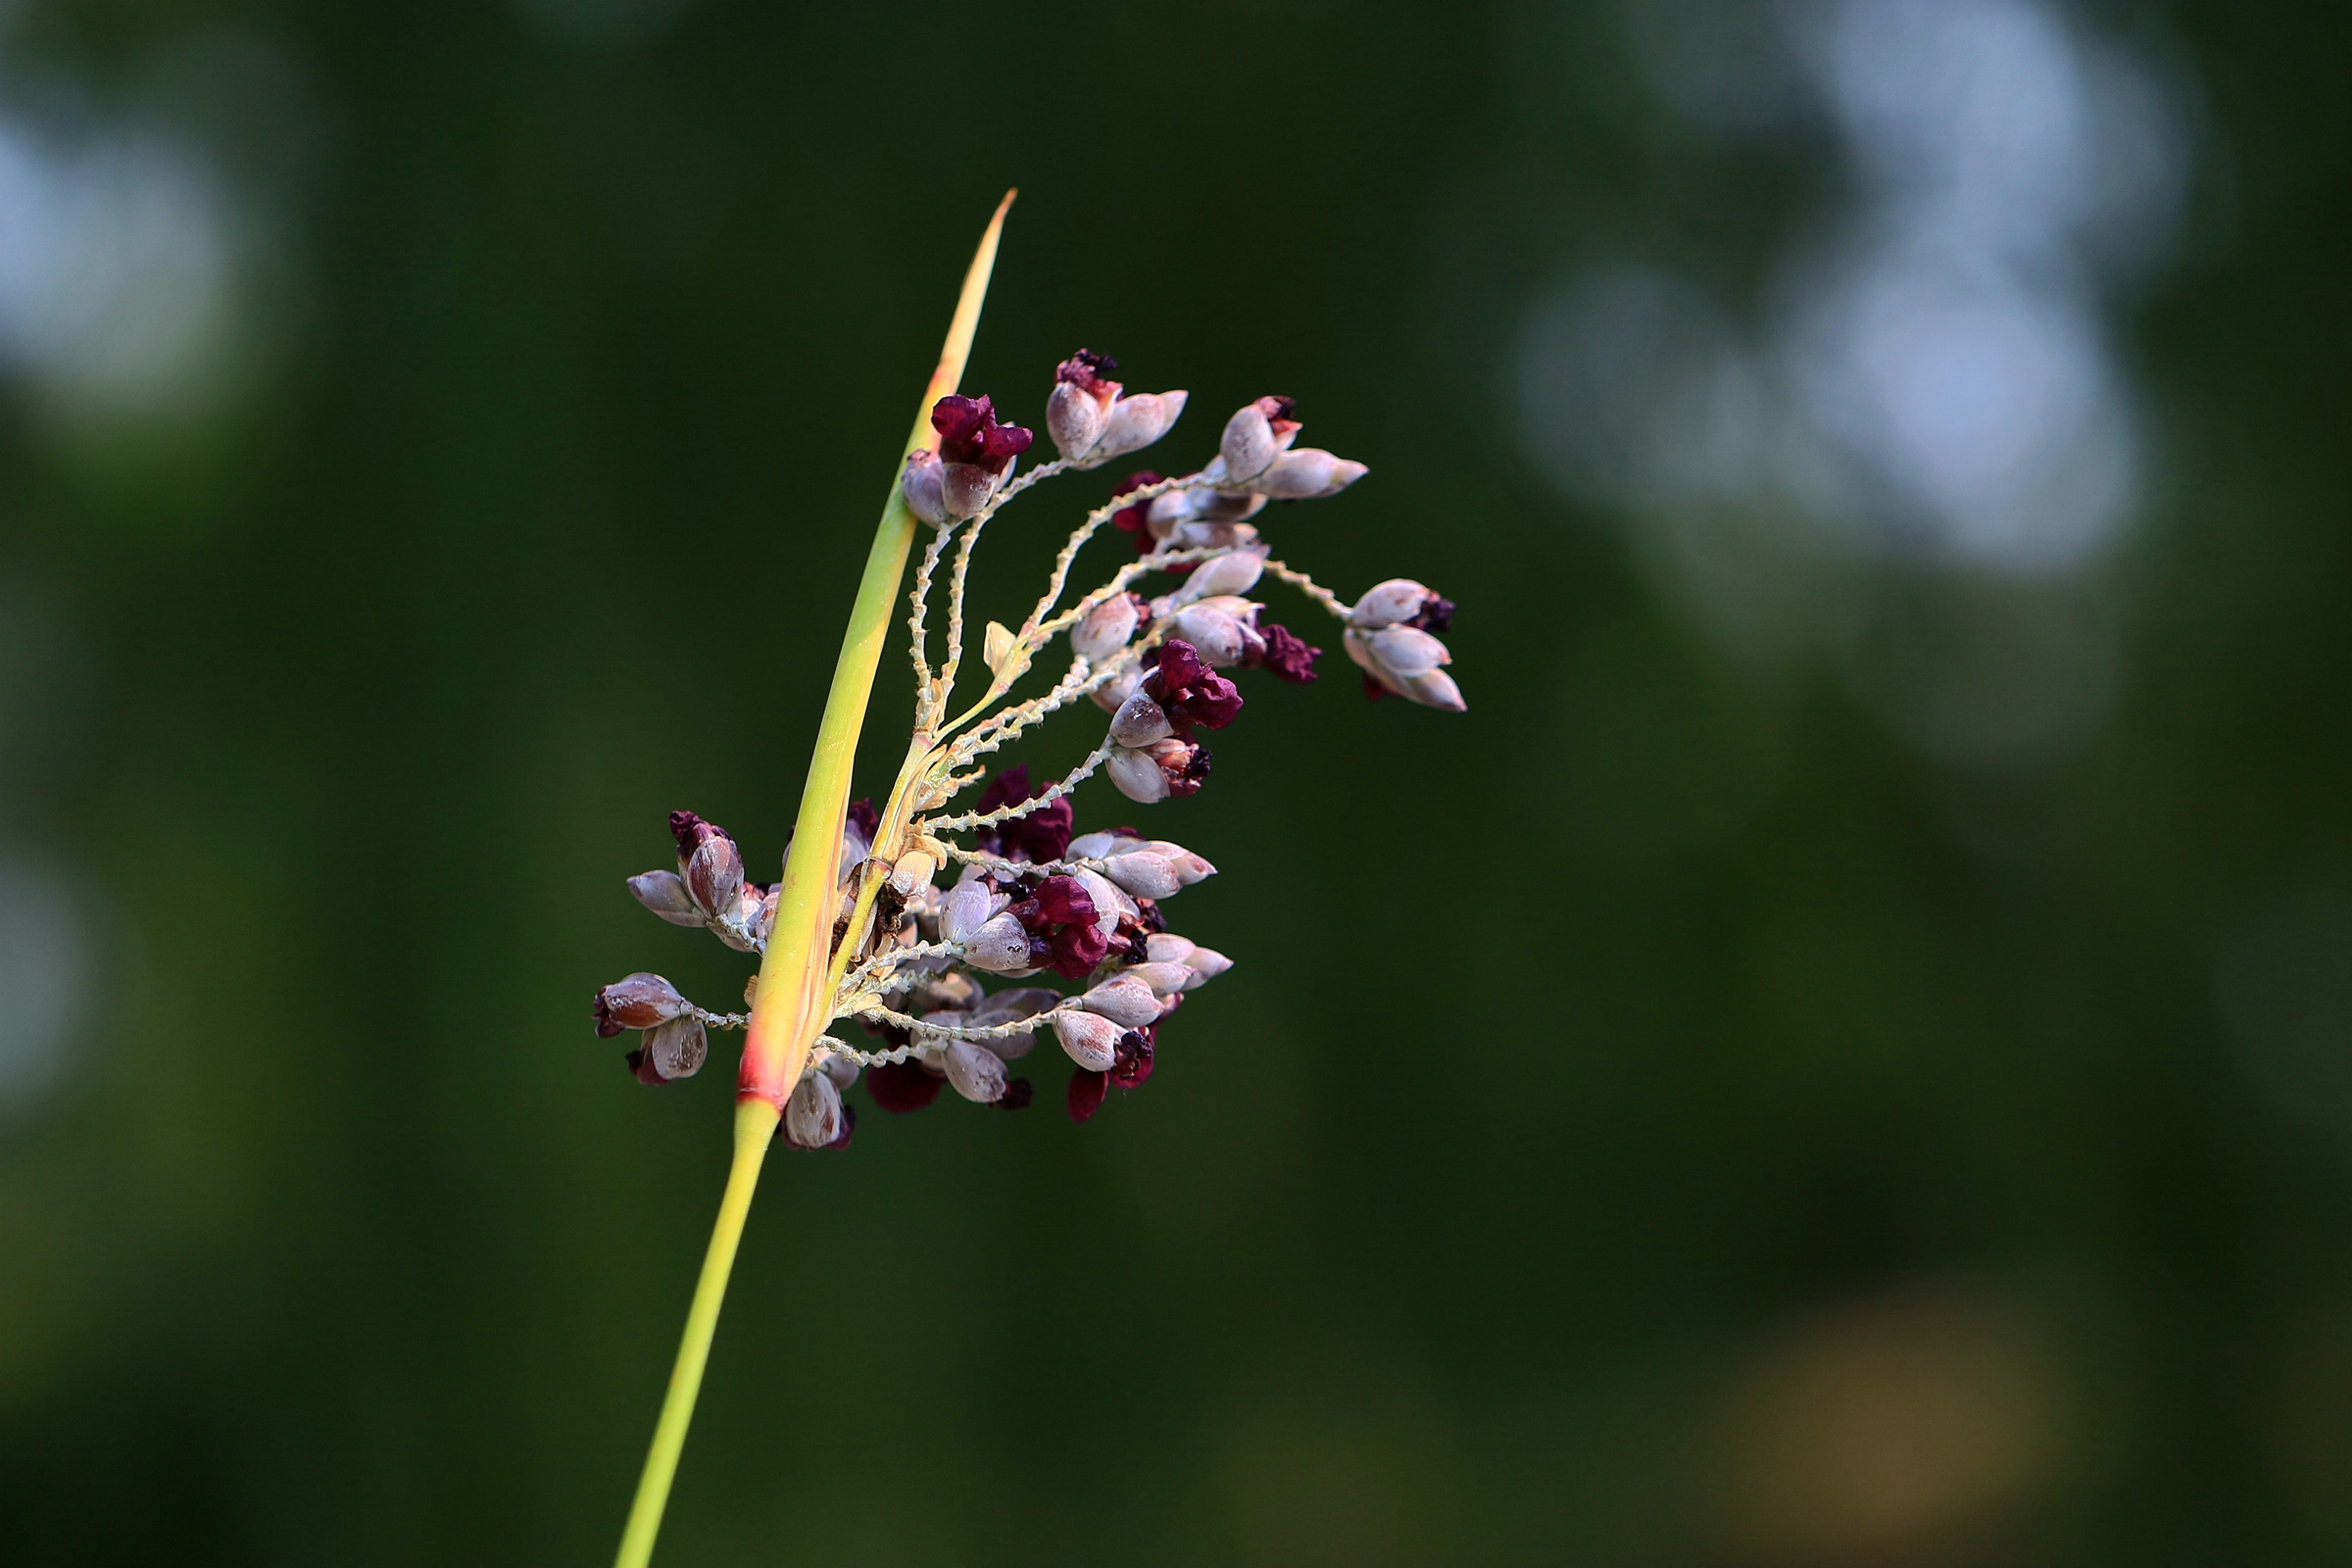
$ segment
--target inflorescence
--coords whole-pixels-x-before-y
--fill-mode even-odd
[[[1392,578],[1349,604],[1272,556],[1252,521],[1270,502],[1329,498],[1364,476],[1364,465],[1294,445],[1300,426],[1291,398],[1261,397],[1233,414],[1212,461],[1181,478],[1135,472],[1068,537],[1034,611],[1017,631],[990,622],[980,643],[989,688],[959,714],[949,707],[964,651],[963,611],[967,567],[985,522],[1023,489],[1060,472],[1092,468],[1157,442],[1182,414],[1187,393],[1125,394],[1110,358],[1082,350],[1057,367],[1044,423],[1059,457],[1014,478],[1033,431],[1002,422],[989,397],[944,396],[931,413],[937,448],[911,453],[900,481],[908,510],[932,529],[908,601],[917,700],[910,760],[886,803],[854,802],[843,820],[830,1017],[861,1024],[869,1044],[822,1036],[784,1109],[785,1141],[802,1150],[847,1148],[856,1117],[843,1096],[862,1075],[876,1106],[901,1113],[931,1103],[944,1082],[965,1100],[1016,1109],[1031,1102],[1031,1083],[1009,1072],[1048,1029],[1076,1066],[1065,1101],[1074,1120],[1092,1117],[1113,1085],[1132,1090],[1152,1075],[1161,1026],[1191,992],[1230,967],[1232,960],[1168,930],[1162,904],[1216,869],[1199,854],[1127,826],[1076,835],[1070,792],[1098,770],[1139,806],[1199,792],[1214,761],[1199,732],[1225,729],[1246,706],[1232,669],[1311,683],[1321,649],[1262,614],[1250,593],[1268,577],[1294,586],[1341,622],[1341,641],[1369,693],[1460,711],[1444,642],[1454,606],[1415,581]],[[630,878],[630,892],[667,922],[707,928],[735,951],[762,952],[776,917],[780,886],[751,882],[732,835],[687,810],[670,815],[678,866]],[[627,1064],[652,1085],[694,1075],[708,1056],[708,1030],[743,1027],[750,1015],[701,1009],[659,975],[639,972],[596,993],[597,1033],[642,1032]],[[979,760],[1083,697],[1111,716],[1102,742],[1071,774],[1036,790],[1023,764],[997,771],[970,811],[943,815],[943,808],[989,773]],[[1066,610],[1060,605],[1076,554],[1106,522],[1133,537],[1137,557]],[[1007,694],[1052,640],[1066,631],[1071,662],[1045,694],[1013,704]],[[930,591],[951,544],[945,660],[935,671],[926,659]],[[983,986],[1051,973],[1078,988]],[[1173,585],[1155,598],[1134,588],[1154,572]]]

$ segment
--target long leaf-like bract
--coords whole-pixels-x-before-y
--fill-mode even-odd
[[[642,1568],[649,1561],[697,1396],[727,1282],[767,1146],[815,1038],[831,1020],[828,964],[839,895],[841,835],[856,749],[917,520],[906,508],[896,469],[842,643],[785,862],[776,917],[763,956],[739,1075],[733,1162],[661,1415],[616,1560],[620,1568]],[[1007,192],[978,244],[942,350],[901,459],[935,440],[928,416],[936,400],[957,389],[980,316],[1005,214],[1015,193]]]

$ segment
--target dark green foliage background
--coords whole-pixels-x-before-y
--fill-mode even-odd
[[[848,1157],[771,1159],[663,1541],[667,1562],[1695,1561],[1803,1554],[1743,1515],[1736,1411],[1758,1358],[1820,1312],[1928,1290],[2015,1303],[2047,1430],[2024,1480],[1859,1555],[2081,1561],[2344,1560],[2352,1544],[2352,1070],[2338,982],[2307,1116],[2258,1093],[2215,1004],[2216,956],[2283,907],[2339,981],[2347,892],[2343,24],[2331,7],[2177,10],[2167,35],[2203,84],[2204,163],[2180,257],[2120,320],[2170,489],[2112,575],[2125,657],[2105,724],[2055,764],[1989,776],[1920,760],[1817,663],[1762,677],[1728,661],[1638,569],[1624,533],[1544,489],[1512,436],[1510,335],[1522,300],[1578,259],[1581,232],[1632,225],[1736,278],[1829,183],[1827,147],[1793,139],[1716,163],[1660,155],[1639,91],[1612,90],[1607,19],[1518,4],[799,9],[712,0],[635,46],[567,45],[506,7],[189,4],[36,7],[19,45],[109,82],[188,29],[233,21],[279,36],[309,70],[326,135],[281,356],[234,417],[125,459],[63,450],[21,403],[0,411],[0,562],[58,595],[81,640],[39,678],[6,764],[10,833],[89,866],[102,982],[65,1085],[0,1130],[0,1557],[19,1562],[585,1562],[612,1549],[724,1168],[729,1072],[643,1093],[587,1029],[590,988],[642,966],[723,1002],[745,965],[633,908],[619,879],[663,859],[662,812],[688,805],[730,826],[763,866],[780,849],[857,566],[973,236],[1004,184],[1021,186],[968,381],[1034,418],[1050,363],[1083,341],[1196,400],[1169,457],[1201,453],[1223,409],[1270,388],[1304,400],[1308,436],[1373,465],[1358,492],[1280,518],[1282,548],[1345,591],[1404,571],[1456,598],[1464,718],[1362,703],[1346,665],[1314,689],[1253,689],[1208,792],[1150,819],[1225,868],[1180,903],[1180,927],[1242,960],[1179,1018],[1152,1087],[1078,1129],[1058,1113],[867,1115]],[[980,592],[1004,608],[1093,476],[1004,520]],[[860,777],[885,779],[906,681],[887,659]],[[1028,754],[1058,768],[1089,744],[1076,725]]]

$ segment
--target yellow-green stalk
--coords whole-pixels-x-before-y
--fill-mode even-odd
[[[767,1146],[815,1039],[831,1020],[830,941],[839,899],[841,835],[857,744],[917,522],[906,507],[895,472],[842,644],[786,858],[776,918],[764,952],[739,1076],[732,1164],[665,1397],[616,1559],[618,1568],[642,1568],[649,1562],[691,1416],[731,1268]],[[938,361],[901,458],[934,442],[928,415],[938,399],[958,389],[993,268],[1003,221],[1015,193],[1007,192],[979,242]]]

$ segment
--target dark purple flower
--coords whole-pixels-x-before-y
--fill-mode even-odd
[[[1234,682],[1212,671],[1191,644],[1182,639],[1171,639],[1161,647],[1158,667],[1143,680],[1142,689],[1161,704],[1181,732],[1196,723],[1214,730],[1230,723],[1245,704]]]
[[[1212,673],[1196,683],[1180,701],[1181,711],[1191,720],[1210,729],[1226,727],[1245,706],[1237,686],[1227,677]]]
[[[1136,536],[1137,554],[1148,554],[1156,545],[1148,528],[1149,502],[1126,507],[1113,514],[1111,521],[1115,528]],[[1131,473],[1120,484],[1113,496],[1114,501],[1140,489],[1162,482],[1165,476],[1153,470],[1146,469]]]
[[[1109,953],[1109,937],[1096,925],[1091,923],[1064,925],[1054,932],[1049,943],[1049,966],[1065,978],[1076,980],[1086,978]]]
[[[1114,1063],[1107,1072],[1080,1069],[1074,1072],[1067,1089],[1066,1105],[1072,1120],[1081,1123],[1090,1119],[1102,1106],[1112,1085],[1128,1091],[1141,1086],[1154,1071],[1157,1024],[1124,1033],[1116,1044]]]
[[[888,1112],[904,1114],[928,1106],[938,1096],[945,1077],[933,1075],[913,1060],[876,1065],[864,1072],[863,1079],[878,1107]]]
[[[1130,1031],[1120,1039],[1117,1048],[1117,1058],[1109,1074],[1110,1079],[1123,1089],[1135,1089],[1150,1077],[1153,1067],[1156,1025],[1144,1030]]]
[[[1032,961],[1042,966],[1050,965],[1066,978],[1083,978],[1099,965],[1109,951],[1109,938],[1096,927],[1099,911],[1091,896],[1075,878],[1056,874],[1038,883],[1028,894],[1007,908],[1029,933]]]
[[[1029,813],[979,830],[975,839],[980,850],[1011,859],[1042,862],[1059,858],[1073,834],[1073,807],[1065,796]],[[985,813],[1033,800],[1026,764],[1017,764],[999,773],[982,796],[978,808]]]
[[[1026,763],[1020,763],[1000,771],[983,792],[977,808],[984,813],[1024,803],[1036,793],[1030,787]]]
[[[1004,1095],[994,1103],[1001,1109],[1013,1110],[1026,1108],[1032,1102],[1034,1093],[1031,1081],[1023,1077],[1015,1077],[1006,1082]]]
[[[1109,1074],[1081,1068],[1074,1072],[1069,1082],[1066,1099],[1067,1112],[1074,1122],[1082,1123],[1090,1119],[1102,1106],[1108,1089]]]
[[[845,812],[845,825],[853,829],[869,845],[873,842],[879,823],[879,813],[870,797],[851,802]]]
[[[1424,601],[1420,612],[1402,623],[1429,632],[1437,633],[1448,631],[1456,605],[1432,592]]]
[[[976,399],[951,393],[938,401],[931,414],[931,423],[940,436],[939,455],[944,462],[969,465],[993,473],[1002,473],[1012,460],[1027,450],[1034,436],[1027,428],[999,423],[990,399],[985,395]]]
[[[1158,545],[1149,529],[1150,503],[1142,503],[1122,508],[1113,514],[1111,520],[1113,527],[1132,536],[1137,555],[1149,555]],[[1165,476],[1153,470],[1146,469],[1133,472],[1125,478],[1114,493],[1114,500],[1140,489],[1162,482]],[[1180,574],[1192,568],[1171,568],[1171,574]]]
[[[1145,682],[1148,688],[1155,678],[1158,683],[1157,694],[1164,702],[1180,695],[1195,681],[1210,673],[1210,668],[1191,643],[1181,639],[1171,639],[1160,648],[1157,670]]]
[[[1090,895],[1078,880],[1065,874],[1048,877],[1040,886],[1035,898],[1046,918],[1054,923],[1078,922],[1091,924],[1098,918],[1099,912]]]
[[[1322,655],[1323,649],[1309,646],[1287,628],[1277,623],[1269,623],[1258,629],[1264,641],[1263,651],[1246,655],[1245,663],[1266,668],[1282,681],[1299,684],[1310,683],[1318,679],[1313,662]]]
[[[1386,688],[1377,678],[1367,671],[1362,676],[1363,689],[1368,700],[1379,701],[1391,695]]]

